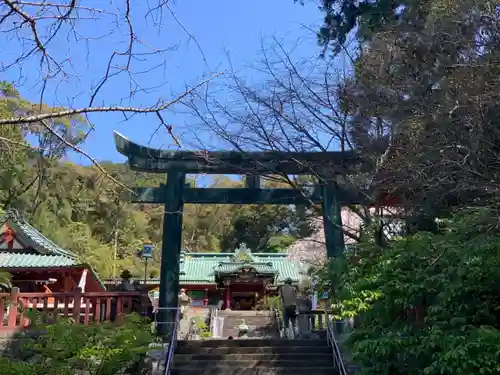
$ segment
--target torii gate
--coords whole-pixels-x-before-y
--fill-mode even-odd
[[[182,239],[182,216],[184,203],[200,204],[322,204],[327,258],[342,256],[344,249],[344,240],[341,216],[341,206],[349,204],[365,204],[367,195],[359,193],[355,194],[339,189],[334,180],[335,176],[372,169],[371,165],[360,158],[358,153],[351,151],[343,152],[257,152],[219,151],[215,152],[203,151],[166,151],[138,145],[115,131],[114,139],[117,151],[127,157],[131,170],[155,173],[167,173],[167,182],[158,187],[132,188],[135,194],[130,201],[137,203],[156,203],[165,205],[161,260],[159,307],[168,309],[159,310],[158,322],[173,322],[175,315],[173,308],[178,306],[180,259]],[[279,173],[289,175],[312,174],[325,176],[325,184],[316,187],[312,192],[303,192],[296,189],[264,189],[260,187],[260,176]],[[246,188],[193,188],[185,183],[186,173],[197,174],[238,174],[246,176]],[[168,336],[171,330],[170,324],[158,325],[159,335]]]

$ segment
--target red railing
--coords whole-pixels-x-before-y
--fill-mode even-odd
[[[18,288],[14,287],[10,293],[0,293],[0,332],[19,330],[28,327],[31,323],[28,312],[38,312],[38,316],[46,322],[54,321],[58,317],[68,317],[81,324],[98,323],[114,320],[120,320],[125,314],[133,311],[133,297],[144,297],[138,292],[97,292],[83,293],[79,287],[72,293],[20,293]]]

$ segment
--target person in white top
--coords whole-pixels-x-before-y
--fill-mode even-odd
[[[180,319],[184,319],[183,318],[189,306],[191,305],[192,301],[191,297],[186,294],[186,291],[183,287],[180,291],[179,298],[178,296],[179,301],[180,313]]]

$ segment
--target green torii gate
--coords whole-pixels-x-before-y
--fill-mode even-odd
[[[184,203],[201,204],[322,204],[326,247],[328,258],[342,255],[344,248],[341,214],[341,206],[348,204],[360,204],[366,202],[365,194],[352,194],[337,187],[334,181],[328,182],[307,193],[293,189],[264,189],[260,187],[260,176],[278,173],[293,175],[319,173],[324,176],[333,176],[363,169],[370,166],[365,164],[356,152],[249,152],[167,151],[141,146],[130,141],[115,131],[116,150],[127,157],[130,168],[134,170],[155,173],[167,173],[167,182],[157,187],[133,188],[135,194],[132,198],[133,203],[160,203],[165,205],[161,259],[159,307],[168,309],[159,310],[158,322],[174,322],[175,311],[167,308],[178,307],[180,259],[182,236],[182,216]],[[238,174],[246,176],[246,188],[193,188],[185,183],[186,173],[197,174]],[[158,325],[159,335],[168,336],[171,330],[168,324]]]

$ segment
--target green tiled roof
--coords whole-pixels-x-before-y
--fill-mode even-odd
[[[45,255],[51,255],[62,256],[77,260],[78,258],[76,255],[62,248],[47,238],[35,228],[25,221],[23,217],[15,210],[8,210],[0,219],[0,227],[6,224],[13,229],[16,235],[16,238],[39,253]]]
[[[270,262],[265,263],[261,262],[253,262],[249,263],[237,262],[233,263],[229,262],[225,262],[221,263],[215,268],[215,272],[226,273],[233,273],[244,268],[249,267],[254,268],[257,272],[262,273],[275,273],[278,271],[272,266],[274,265]]]
[[[222,254],[200,253],[189,253],[181,255],[180,280],[181,284],[193,283],[194,284],[211,284],[215,283],[214,270],[220,263],[226,261],[226,262],[230,261],[230,254],[220,255]]]
[[[24,254],[3,252],[5,253],[0,253],[0,268],[31,268],[54,267],[66,267],[78,265],[78,262],[65,256],[55,255]]]
[[[215,284],[215,273],[218,271],[230,272],[243,266],[248,266],[256,268],[260,272],[275,272],[278,285],[286,279],[291,278],[293,282],[298,282],[300,278],[300,269],[297,263],[288,258],[288,254],[284,253],[253,253],[252,256],[254,261],[246,263],[238,262],[232,262],[233,254],[225,253],[181,253],[180,284]]]

